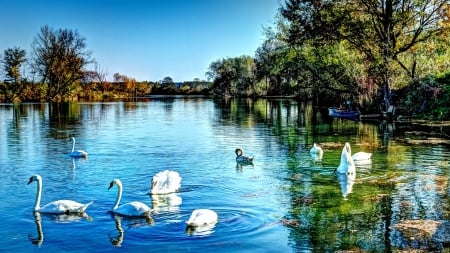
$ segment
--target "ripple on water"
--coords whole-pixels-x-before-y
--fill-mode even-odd
[[[148,240],[158,243],[162,246],[169,242],[173,245],[184,245],[192,243],[192,241],[203,238],[211,241],[211,243],[223,243],[236,245],[245,243],[248,244],[247,239],[257,235],[266,233],[272,229],[280,229],[276,227],[282,224],[276,218],[264,215],[249,208],[243,208],[237,209],[216,207],[218,208],[211,208],[218,213],[218,222],[213,226],[196,229],[189,229],[185,223],[191,214],[191,210],[181,210],[178,212],[160,212],[153,215],[154,224],[150,226],[138,226],[139,223],[135,220],[125,220],[121,219],[121,229],[118,228],[114,231],[109,232],[111,237],[119,236],[121,232],[130,236],[144,237]],[[118,219],[116,217],[116,225]]]

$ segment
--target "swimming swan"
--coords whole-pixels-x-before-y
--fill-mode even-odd
[[[166,194],[176,192],[179,190],[181,183],[181,178],[178,172],[166,170],[160,172],[153,176],[152,181],[151,190],[151,194]]]
[[[323,156],[323,149],[315,143],[314,143],[312,148],[310,149],[310,153],[311,157],[312,157],[318,160],[321,160]]]
[[[372,153],[362,152],[358,152],[352,155],[353,162],[354,160],[355,165],[367,165],[372,163],[371,159]]]
[[[120,180],[115,178],[112,182],[111,180],[108,190],[112,188],[115,184],[118,188],[118,192],[115,203],[111,211],[114,213],[119,214],[124,216],[137,217],[146,217],[147,221],[151,222],[152,220],[150,216],[151,212],[151,209],[145,204],[141,202],[135,201],[124,204],[119,206],[122,194],[122,184]]]
[[[190,217],[186,223],[188,226],[192,227],[196,227],[207,226],[212,225],[216,223],[218,219],[218,216],[216,212],[212,210],[208,209],[197,209],[192,212]]]
[[[239,148],[238,148],[236,149],[235,150],[236,158],[236,162],[239,163],[245,163],[252,164],[254,159],[253,157],[245,156],[243,154],[243,149]]]
[[[348,175],[355,174],[355,165],[353,160],[351,156],[351,147],[349,143],[347,141],[344,146],[342,150],[340,161],[340,163],[335,172],[337,171],[339,173],[344,173]]]
[[[71,157],[81,157],[85,158],[89,155],[88,154],[86,151],[82,150],[75,150],[75,144],[76,142],[74,137],[71,137],[73,143],[72,150],[70,154]]]
[[[40,207],[41,196],[42,192],[42,179],[40,175],[33,175],[29,180],[28,184],[32,183],[33,181],[37,181],[37,192],[36,199],[34,207],[34,211],[38,211],[44,213],[62,214],[77,213],[82,213],[94,202],[92,201],[86,204],[82,204],[71,200],[59,200],[51,202],[47,204],[42,207]]]

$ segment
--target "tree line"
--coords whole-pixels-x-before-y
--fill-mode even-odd
[[[107,73],[92,59],[92,53],[86,49],[85,39],[75,31],[67,29],[55,30],[47,26],[42,27],[32,44],[31,56],[27,60],[25,51],[19,48],[6,48],[2,62],[6,79],[0,85],[0,99],[7,101],[43,100],[48,101],[65,101],[73,97],[136,96],[151,94],[206,94],[218,96],[287,96],[313,100],[315,105],[336,106],[349,99],[355,102],[362,110],[373,111],[393,105],[406,107],[409,111],[439,119],[449,119],[450,87],[449,52],[450,11],[449,2],[444,0],[386,0],[382,1],[366,0],[332,1],[286,0],[281,2],[273,23],[263,29],[265,39],[252,56],[247,55],[218,59],[210,64],[206,73],[209,82],[197,80],[191,82],[176,84],[168,77],[159,82],[138,82],[133,78],[118,73],[114,74],[114,83],[106,80]],[[28,72],[24,75],[23,64],[29,64]],[[95,65],[95,70],[87,70],[87,65]]]
[[[381,1],[368,0],[334,1],[286,0],[280,6],[273,25],[264,29],[265,39],[256,51],[254,57],[244,56],[220,59],[212,63],[207,74],[213,81],[213,92],[217,94],[248,96],[292,96],[304,99],[312,99],[316,105],[337,106],[347,99],[354,101],[362,110],[375,111],[385,110],[391,105],[404,107],[411,113],[422,113],[423,118],[450,119],[450,61],[449,40],[450,16],[449,1],[439,0],[385,0]]]
[[[114,73],[112,82],[107,80],[108,73],[92,58],[92,53],[86,47],[86,39],[76,31],[69,29],[54,29],[48,26],[43,26],[32,43],[30,57],[26,58],[26,51],[18,47],[9,48],[5,50],[1,61],[5,75],[4,81],[0,83],[0,102],[45,101],[56,102],[71,101],[80,99],[99,100],[114,97],[121,97],[144,96],[150,94],[203,94],[212,84],[197,78],[192,81],[176,83],[169,77],[165,77],[162,81],[156,82],[143,81],[139,82],[134,78],[118,73]],[[88,66],[95,66],[91,71]]]

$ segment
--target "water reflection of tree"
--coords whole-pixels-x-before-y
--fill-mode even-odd
[[[383,235],[389,225],[391,215],[389,198],[377,198],[377,196],[355,192],[346,200],[342,197],[340,188],[330,189],[329,183],[312,174],[306,177],[292,186],[298,189],[293,191],[292,208],[289,214],[291,219],[297,219],[301,221],[300,226],[290,228],[292,238],[296,245],[296,249],[312,249],[316,252],[333,252],[337,249],[360,250],[362,249],[371,252],[381,252],[385,251],[384,247],[388,245],[383,237],[378,235]],[[379,192],[378,187],[373,187],[371,192]],[[320,181],[327,186],[321,186]],[[389,239],[389,233],[387,233],[387,239]],[[298,190],[299,187],[304,189]],[[313,184],[310,182],[317,182]]]
[[[304,104],[295,100],[277,99],[272,100],[264,99],[254,99],[248,98],[242,99],[226,98],[224,99],[215,99],[214,102],[218,117],[221,123],[227,125],[233,125],[237,124],[241,127],[252,128],[259,124],[263,124],[268,127],[264,129],[270,129],[272,136],[278,139],[278,143],[286,147],[289,153],[296,153],[300,144],[303,144],[307,141],[301,136],[306,133],[306,128],[305,111]]]
[[[81,114],[80,104],[76,103],[48,103],[49,115],[49,121],[50,127],[58,129],[65,129],[71,125],[80,124],[82,119]]]
[[[34,124],[33,118],[29,115],[33,115],[35,111],[39,111],[43,113],[45,110],[45,104],[30,104],[16,103],[12,105],[12,120],[10,123],[10,129],[14,129],[14,131],[8,131],[8,135],[12,134],[13,139],[22,139],[18,137],[24,131],[26,131],[28,124]],[[7,120],[6,118],[1,120]]]
[[[286,165],[282,172],[287,174],[287,179],[281,179],[282,188],[290,193],[290,207],[283,220],[296,222],[283,223],[290,230],[291,242],[298,251],[311,249],[315,252],[333,252],[339,250],[360,250],[372,252],[388,252],[405,247],[412,247],[405,242],[410,239],[394,229],[401,219],[423,218],[438,219],[443,217],[444,207],[449,205],[442,200],[443,193],[431,185],[444,185],[449,179],[430,175],[406,176],[409,167],[419,166],[420,170],[428,170],[435,166],[421,163],[430,160],[430,154],[410,161],[406,153],[418,158],[423,151],[414,154],[410,147],[396,142],[392,125],[381,125],[335,119],[330,120],[320,115],[321,111],[297,101],[258,99],[254,100],[250,99],[241,100],[232,98],[227,100],[215,100],[216,109],[219,123],[227,125],[238,125],[238,128],[251,128],[255,131],[261,131],[264,141],[277,143],[276,150],[264,150],[268,152],[285,152]],[[341,143],[350,142],[355,147],[355,152],[360,151],[379,152],[375,166],[363,176],[357,176],[352,194],[344,201],[339,184],[335,177],[327,173],[325,167],[338,165],[325,162],[318,166],[305,165],[303,154],[316,138],[320,142]],[[431,247],[429,242],[422,242],[421,247]],[[271,149],[274,145],[269,142],[266,149]],[[446,174],[437,169],[436,174]],[[434,158],[438,160],[446,158]],[[331,151],[324,156],[330,155]]]

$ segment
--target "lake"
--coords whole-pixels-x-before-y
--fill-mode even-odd
[[[411,145],[405,142],[399,127],[392,124],[368,123],[329,118],[325,110],[292,100],[244,99],[213,100],[208,98],[157,97],[109,102],[85,102],[55,105],[44,103],[0,104],[0,214],[2,218],[0,252],[201,252],[326,252],[347,251],[386,252],[417,249],[448,252],[450,246],[449,147],[444,145]],[[35,182],[26,185],[33,174],[42,175],[42,204],[61,199],[71,199],[83,203],[94,202],[83,215],[50,215],[33,211],[37,191]],[[123,186],[122,202],[140,201],[153,208],[152,223],[140,218],[121,217],[110,212],[117,194],[117,188],[107,189],[114,178],[121,179]],[[335,171],[340,162],[341,151],[346,142],[350,143],[352,152],[364,151],[372,153],[372,164],[356,167],[356,178],[350,181]],[[177,171],[182,178],[180,192],[168,195],[149,195],[152,176],[163,170]],[[185,223],[193,209],[206,208],[216,211],[219,218],[214,227],[201,231],[187,229]],[[234,150],[239,147],[255,159],[253,165],[237,165]],[[74,159],[69,156],[72,146],[71,136],[76,138],[76,149],[85,149],[89,154],[87,158]],[[312,160],[309,151],[314,143],[319,143],[324,151],[322,160]]]

